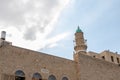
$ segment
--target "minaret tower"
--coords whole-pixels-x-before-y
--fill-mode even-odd
[[[87,47],[86,42],[84,38],[82,30],[79,28],[79,25],[78,27],[75,34],[75,46],[74,47],[75,53],[82,52],[86,53]]]
[[[76,68],[77,66],[77,74],[79,77],[81,75],[80,71],[81,73],[80,69],[81,67],[80,64],[81,66],[80,62],[81,58],[80,56],[85,55],[87,55],[87,51],[86,53],[87,47],[86,42],[84,38],[83,32],[82,31],[79,27],[79,25],[75,33],[75,42],[74,51],[74,55],[73,53],[74,60],[77,64]],[[80,79],[82,78],[78,77],[78,80],[82,80]]]

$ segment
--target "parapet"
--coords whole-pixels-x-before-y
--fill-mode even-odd
[[[86,53],[88,54],[87,55],[92,57],[104,60],[112,63],[119,64],[120,64],[120,55],[115,52],[115,53],[108,50],[106,50],[100,53],[96,53],[91,51]]]

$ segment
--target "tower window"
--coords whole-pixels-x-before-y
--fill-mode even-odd
[[[105,60],[105,56],[101,56],[103,57],[101,58]]]
[[[119,58],[117,58],[117,63],[119,63]]]
[[[111,61],[114,62],[114,59],[112,55],[111,57]]]

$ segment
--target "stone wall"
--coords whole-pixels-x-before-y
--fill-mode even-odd
[[[29,50],[9,45],[10,46],[6,46],[0,47],[0,80],[7,80],[13,80],[13,79],[15,75],[14,73],[18,70],[20,70],[24,71],[26,79],[27,80],[31,80],[33,75],[33,74],[37,72],[41,74],[42,78],[45,80],[47,80],[50,75],[54,75],[55,76],[57,80],[62,80],[62,77],[66,77],[70,80],[120,80],[120,66],[117,64],[111,63],[104,60],[91,57],[90,56],[78,53],[77,58],[76,60],[80,60],[78,61],[74,61],[67,59],[62,58],[54,56],[39,52]],[[3,77],[6,78],[4,79],[3,78]],[[5,77],[3,76],[7,76]]]
[[[49,75],[53,75],[55,76],[57,80],[61,80],[63,78],[61,77],[66,77],[70,80],[77,80],[77,76],[76,71],[77,73],[76,67],[76,63],[74,61],[58,57],[50,55],[43,53],[33,51],[21,48],[20,48],[13,46],[4,46],[0,48],[0,75],[1,73],[0,78],[2,74],[6,74],[15,76],[14,75],[14,74],[17,70],[21,70],[24,71],[26,79],[27,80],[31,80],[33,75],[33,74],[37,72],[41,74],[42,78],[47,80],[49,76]]]
[[[79,74],[80,80],[120,80],[120,66],[119,66],[116,64],[112,63],[102,60],[91,57],[86,55],[80,54],[79,55],[79,62],[80,76]]]

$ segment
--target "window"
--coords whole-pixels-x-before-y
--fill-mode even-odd
[[[103,57],[101,58],[105,60],[105,56],[101,56]]]
[[[68,78],[67,77],[63,77],[62,80],[68,80]]]
[[[111,56],[111,61],[114,62],[113,56]]]
[[[17,70],[15,73],[15,80],[25,80],[25,73],[21,70]]]
[[[119,63],[119,58],[117,58],[117,63]]]
[[[97,56],[94,55],[93,57],[95,58]]]
[[[56,80],[56,77],[54,75],[50,75],[48,78],[48,80]]]
[[[32,80],[42,80],[42,79],[41,75],[37,72],[33,74]]]

